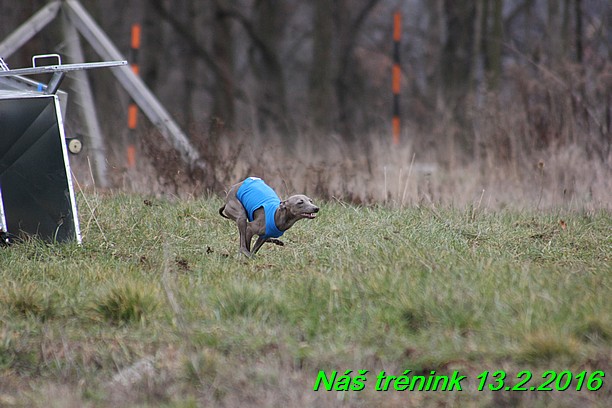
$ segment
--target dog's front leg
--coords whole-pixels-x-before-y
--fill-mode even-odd
[[[255,231],[253,230],[253,226],[252,222],[247,224],[246,233],[246,248],[250,251],[251,255],[255,253],[251,250],[251,245],[252,239],[255,234]]]
[[[255,243],[252,253],[253,254],[255,254],[260,248],[267,240],[267,239],[262,237],[260,235]]]
[[[236,220],[237,226],[239,231],[240,241],[240,252],[246,256],[250,258],[252,255],[249,249],[252,236],[252,234],[247,238],[247,222],[246,218],[241,218]]]

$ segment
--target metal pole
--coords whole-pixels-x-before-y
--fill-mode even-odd
[[[401,13],[397,10],[394,14],[393,23],[393,41],[394,45],[393,52],[392,82],[393,102],[392,132],[393,136],[393,144],[397,146],[400,142],[401,127],[399,102],[401,82],[400,53],[401,25]]]
[[[128,108],[128,126],[129,132],[128,136],[127,157],[127,167],[133,169],[136,165],[136,145],[135,141],[136,137],[136,130],[138,122],[138,107],[132,98],[130,101]],[[132,71],[135,75],[139,75],[139,64],[138,57],[141,40],[141,25],[136,23],[132,25],[131,34],[131,65]]]
[[[107,176],[106,161],[106,150],[95,108],[93,95],[86,71],[74,71],[73,78],[76,90],[75,96],[76,102],[80,109],[86,124],[88,141],[93,158],[93,174],[95,182],[101,187],[108,187],[109,184]],[[77,30],[68,18],[62,14],[63,20],[62,22],[64,35],[67,46],[67,56],[69,60],[78,61],[84,61],[84,56]]]

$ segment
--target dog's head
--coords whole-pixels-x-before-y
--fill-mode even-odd
[[[304,195],[298,194],[299,195],[294,195],[281,202],[280,208],[284,209],[290,212],[292,216],[298,219],[304,218],[313,219],[316,217],[316,213],[319,211],[319,207],[313,204],[313,200]]]

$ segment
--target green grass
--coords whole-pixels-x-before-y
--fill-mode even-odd
[[[140,406],[386,406],[497,406],[505,404],[524,406],[607,406],[612,400],[612,316],[612,215],[605,211],[494,212],[450,209],[361,207],[325,202],[317,219],[300,222],[283,236],[286,246],[265,245],[252,261],[239,255],[236,226],[218,216],[219,198],[175,201],[120,194],[105,196],[90,193],[79,198],[83,244],[49,245],[32,239],[0,250],[0,405],[35,406]],[[505,370],[512,386],[519,371],[530,369],[538,386],[545,370],[607,371],[600,391],[510,392],[475,391],[477,375],[486,370]],[[375,377],[381,370],[399,375],[408,368],[415,373],[452,373],[455,369],[470,378],[465,392],[374,392]],[[365,391],[344,393],[312,390],[319,370],[345,372],[369,369]]]

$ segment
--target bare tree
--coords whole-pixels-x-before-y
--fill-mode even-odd
[[[583,27],[583,11],[582,0],[574,0],[575,12],[575,40],[576,58],[577,62],[582,63],[583,61]]]
[[[257,106],[260,129],[266,131],[272,129],[279,131],[293,140],[294,136],[293,129],[293,122],[287,108],[284,72],[280,56],[280,50],[285,25],[286,13],[284,1],[280,0],[255,0],[252,20],[240,19],[250,37],[252,44],[249,55],[254,74],[257,80],[256,89],[258,101]]]
[[[446,30],[446,36],[441,63],[442,69],[442,78],[445,91],[445,99],[453,106],[460,104],[469,89],[470,79],[472,74],[473,62],[474,21],[476,8],[474,2],[460,2],[449,0],[444,0],[444,7]]]
[[[212,50],[213,58],[218,68],[217,80],[212,84],[213,90],[213,100],[212,115],[219,126],[222,123],[224,127],[232,128],[234,124],[235,108],[234,100],[235,96],[234,51],[234,40],[231,21],[223,16],[223,12],[231,6],[231,0],[215,0],[213,9],[214,17],[212,23]]]
[[[547,48],[546,46],[547,55],[550,59],[550,64],[557,64],[562,57],[563,53],[563,41],[562,24],[560,8],[560,2],[557,0],[547,0],[547,21],[546,28]]]
[[[490,16],[490,27],[486,32],[486,67],[488,74],[488,84],[491,89],[495,89],[498,87],[502,71],[502,52],[504,37],[503,26],[503,0],[492,0],[492,7]]]
[[[290,113],[287,108],[284,70],[280,55],[286,17],[286,7],[283,1],[275,0],[255,0],[252,9],[252,16],[250,17],[236,7],[220,8],[217,14],[226,18],[234,19],[239,23],[250,42],[248,49],[248,55],[251,69],[256,81],[255,86],[255,106],[259,131],[275,130],[288,137],[290,142],[294,140],[294,124]]]
[[[334,28],[333,23],[333,2],[326,0],[316,0],[314,3],[314,12],[312,17],[313,35],[313,48],[309,82],[309,104],[313,129],[323,132],[328,132],[332,130],[334,119],[333,80],[333,69],[332,50],[333,32]]]
[[[355,2],[347,0],[335,0],[335,5],[334,16],[338,41],[338,66],[334,81],[335,83],[335,90],[338,106],[338,120],[340,133],[346,141],[353,142],[356,138],[354,130],[351,124],[351,107],[350,100],[352,96],[351,91],[354,87],[353,80],[355,76],[354,51],[356,43],[363,25],[367,18],[379,2],[379,0],[367,0],[361,3],[359,7],[355,7]],[[358,11],[354,14],[350,12],[356,9]]]

